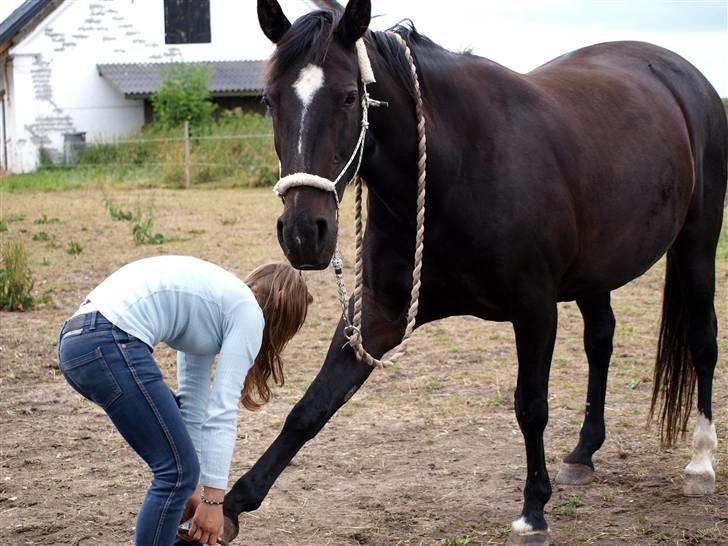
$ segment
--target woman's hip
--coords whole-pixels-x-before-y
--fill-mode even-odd
[[[58,344],[58,358],[60,370],[70,385],[83,396],[107,410],[123,395],[124,391],[134,387],[136,380],[141,378],[146,381],[160,379],[161,373],[153,358],[149,349],[144,343],[115,326],[98,311],[75,316],[66,321],[60,332]]]

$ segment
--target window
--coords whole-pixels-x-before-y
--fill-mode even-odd
[[[210,18],[210,0],[164,0],[165,22],[165,43],[170,44],[201,43],[211,43]]]

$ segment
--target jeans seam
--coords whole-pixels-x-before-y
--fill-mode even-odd
[[[123,357],[136,383],[156,417],[158,422],[162,428],[172,450],[174,456],[177,469],[177,481],[173,489],[167,499],[162,510],[155,534],[152,546],[158,546],[162,524],[174,494],[180,489],[182,477],[182,469],[178,450],[172,437],[154,402],[146,389],[140,380],[121,343],[116,341],[117,346]],[[113,332],[115,340],[116,340],[116,332]]]

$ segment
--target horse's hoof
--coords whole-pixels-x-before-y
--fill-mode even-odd
[[[226,516],[224,518],[224,524],[222,545],[227,546],[237,537],[239,530],[239,525],[237,521],[234,521]]]
[[[554,482],[558,484],[567,485],[584,485],[593,482],[594,470],[587,465],[562,462]]]
[[[713,473],[706,472],[698,473],[685,473],[685,481],[683,487],[683,495],[694,497],[709,495],[715,493],[715,477]]]
[[[536,531],[523,534],[512,531],[505,546],[547,546],[550,544],[549,537],[549,533],[546,531]]]

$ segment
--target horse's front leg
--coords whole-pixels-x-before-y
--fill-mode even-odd
[[[251,469],[236,482],[225,498],[224,506],[225,522],[225,541],[231,541],[238,533],[238,517],[241,512],[257,510],[282,471],[306,442],[314,437],[342,405],[346,403],[371,374],[373,368],[356,360],[353,350],[346,344],[341,321],[338,326],[322,368],[302,398],[290,412],[279,435]],[[385,317],[391,315],[373,301],[365,299],[365,310],[362,327],[365,348],[377,359],[399,342],[404,331],[404,321],[393,322]]]
[[[551,495],[551,487],[545,463],[543,434],[548,418],[548,382],[557,324],[557,311],[555,302],[534,308],[514,321],[514,326],[519,364],[517,384],[515,396],[515,408],[518,422],[525,440],[527,460],[527,476],[524,492],[524,503],[521,517],[512,523],[512,532],[507,544],[514,545],[547,545],[549,538],[549,529],[544,516],[544,508]]]

